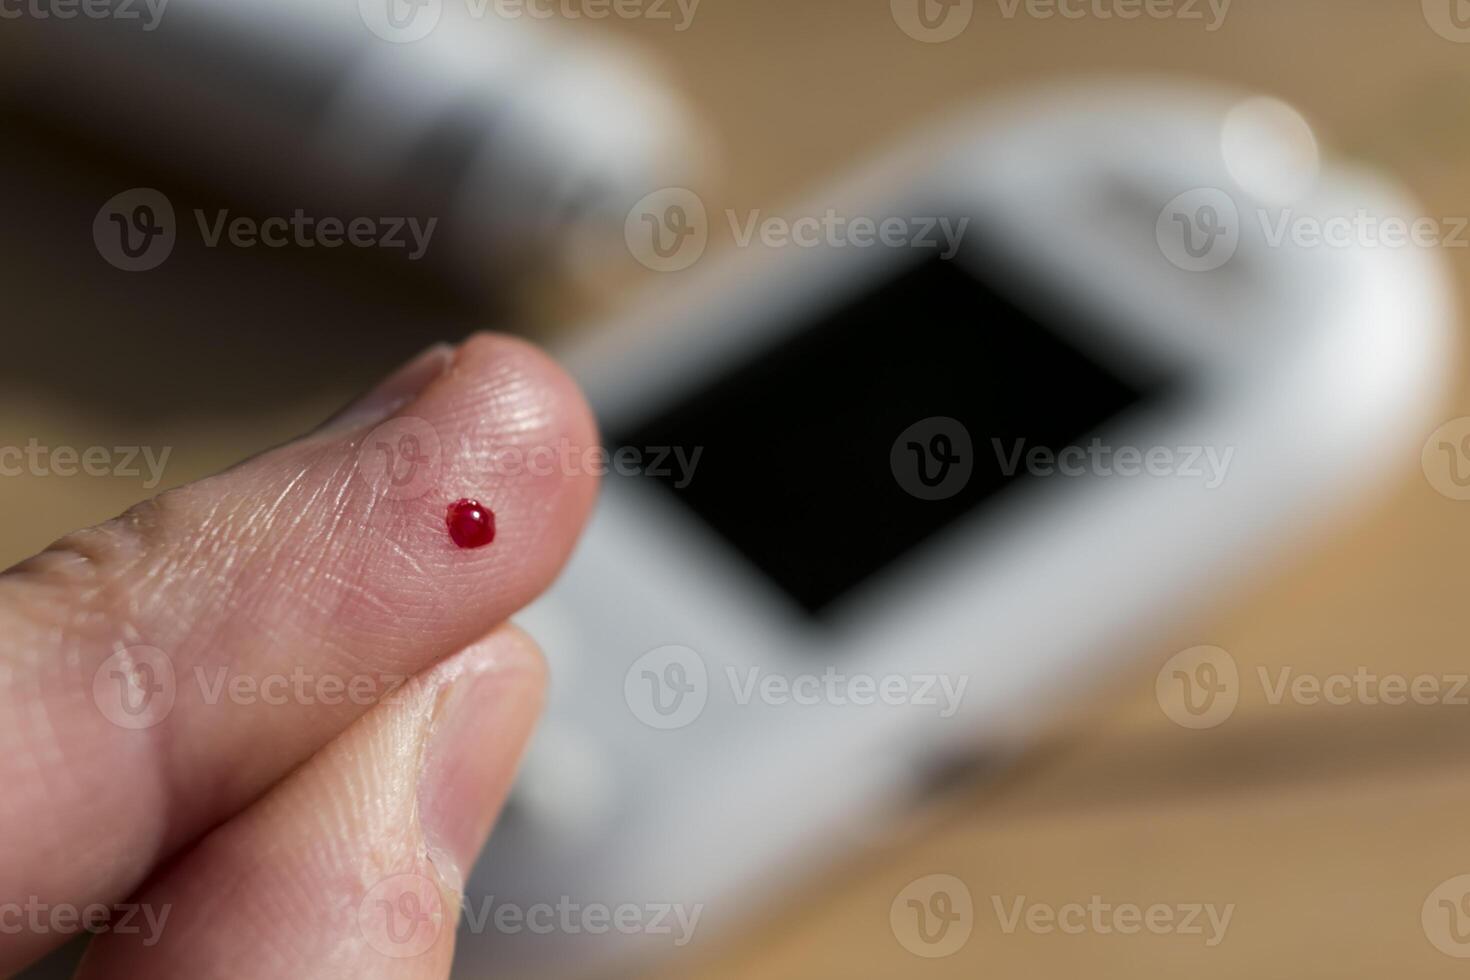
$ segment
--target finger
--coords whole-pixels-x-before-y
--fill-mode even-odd
[[[117,899],[134,889],[154,864],[251,800],[343,729],[404,677],[481,637],[545,587],[564,561],[595,496],[595,469],[582,465],[581,450],[597,445],[589,413],[570,379],[540,352],[508,337],[480,336],[408,370],[318,432],[207,480],[164,495],[103,526],[76,534],[0,579],[0,863],[0,901],[80,904]],[[448,501],[473,496],[495,511],[497,535],[489,546],[466,551],[452,543],[444,525]],[[0,944],[0,971],[24,962],[55,940],[27,931]]]
[[[540,707],[545,671],[533,643],[514,627],[503,627],[489,638],[440,665],[361,719],[261,800],[204,839],[134,897],[136,931],[99,933],[77,975],[85,980],[132,978],[350,977],[359,980],[448,977],[463,882],[510,787],[515,767]]]

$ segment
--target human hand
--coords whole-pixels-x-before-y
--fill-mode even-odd
[[[425,352],[319,430],[218,475],[149,500],[114,521],[72,534],[0,578],[0,973],[9,974],[80,932],[95,932],[80,977],[274,977],[430,978],[448,976],[462,884],[495,819],[540,706],[546,672],[533,642],[505,620],[548,586],[566,558],[596,496],[596,477],[580,469],[495,465],[508,452],[522,460],[537,447],[595,447],[595,424],[573,382],[544,355],[516,339],[486,335]],[[457,548],[445,529],[446,506],[458,498],[478,498],[496,513],[497,537],[484,548]]]

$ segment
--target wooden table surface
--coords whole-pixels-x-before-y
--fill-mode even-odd
[[[1232,595],[1204,597],[1205,612],[1175,627],[1167,641],[1138,652],[1139,667],[1060,719],[1051,733],[992,779],[960,786],[895,837],[767,908],[749,927],[669,966],[671,976],[864,977],[1428,977],[1464,975],[1467,965],[1437,949],[1420,913],[1435,887],[1470,870],[1470,705],[1271,704],[1257,671],[1453,677],[1470,671],[1470,506],[1437,494],[1421,471],[1418,444],[1365,464],[1383,471],[1389,488],[1366,509]],[[1235,0],[1217,31],[1183,19],[1040,19],[982,0],[967,31],[947,44],[922,44],[899,31],[886,0],[703,0],[688,31],[649,21],[598,25],[634,37],[662,59],[720,143],[724,179],[699,188],[714,209],[775,206],[928,115],[1027,83],[1094,71],[1163,72],[1225,79],[1285,96],[1301,106],[1336,152],[1397,170],[1420,197],[1426,216],[1470,214],[1470,47],[1437,35],[1416,0]],[[201,295],[194,321],[161,325],[131,284],[108,290],[66,291],[40,227],[0,272],[0,288],[10,299],[12,364],[0,367],[0,445],[137,443],[175,447],[165,484],[191,479],[289,436],[419,341],[410,335],[379,343],[369,324],[286,338],[249,333],[262,308]],[[17,560],[73,525],[106,517],[147,493],[138,480],[0,480],[0,560]],[[1233,906],[1223,942],[1185,934],[1005,931],[994,905],[1087,903]],[[1217,728],[1190,731],[1170,721],[1155,698],[1154,673],[1168,654],[1200,643],[1227,649],[1245,678],[1235,714]],[[890,924],[890,906],[912,881],[934,873],[956,876],[974,899],[973,934],[954,955],[930,960],[910,953]],[[214,343],[241,362],[225,398],[195,374]],[[344,337],[361,337],[362,356],[334,383],[301,383],[341,350]],[[1463,360],[1441,418],[1470,415]],[[294,311],[308,318],[324,303],[308,284],[292,283]],[[1462,283],[1470,269],[1464,248],[1445,253]],[[77,192],[76,213],[86,218],[104,198]],[[405,311],[380,308],[384,323]]]

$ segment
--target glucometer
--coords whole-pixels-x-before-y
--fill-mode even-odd
[[[757,899],[864,840],[945,760],[1036,729],[1080,687],[1118,665],[1164,620],[1180,615],[1370,488],[1390,453],[1412,462],[1447,360],[1452,309],[1436,255],[1421,248],[1317,247],[1270,233],[1280,222],[1358,212],[1412,216],[1414,205],[1383,180],[1322,159],[1310,129],[1281,102],[1155,81],[1072,86],[1010,101],[923,132],[871,166],[817,194],[797,214],[966,220],[958,248],[786,246],[761,239],[660,278],[631,313],[589,331],[565,356],[591,398],[613,451],[666,463],[610,473],[589,533],[559,583],[521,619],[542,642],[552,667],[552,698],[509,807],[469,885],[458,959],[464,976],[607,970],[622,959],[685,945],[738,920]],[[653,211],[628,223],[657,232],[669,216]]]

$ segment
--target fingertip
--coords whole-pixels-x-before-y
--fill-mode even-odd
[[[522,415],[524,424],[531,428],[542,427],[582,447],[599,445],[599,437],[594,416],[578,383],[564,367],[540,347],[524,339],[506,334],[485,331],[472,334],[456,350],[447,375],[461,380],[470,379],[470,392],[483,394],[491,405],[504,399]]]
[[[437,690],[446,691],[466,677],[490,673],[514,676],[514,682],[538,703],[543,698],[549,672],[544,653],[534,637],[516,623],[507,621],[486,636],[437,664],[429,674],[427,680]]]
[[[428,854],[446,887],[462,893],[464,879],[476,860],[510,790],[519,763],[544,701],[546,666],[538,645],[521,629],[507,625],[437,668],[442,684],[429,725],[419,773],[417,811]]]

